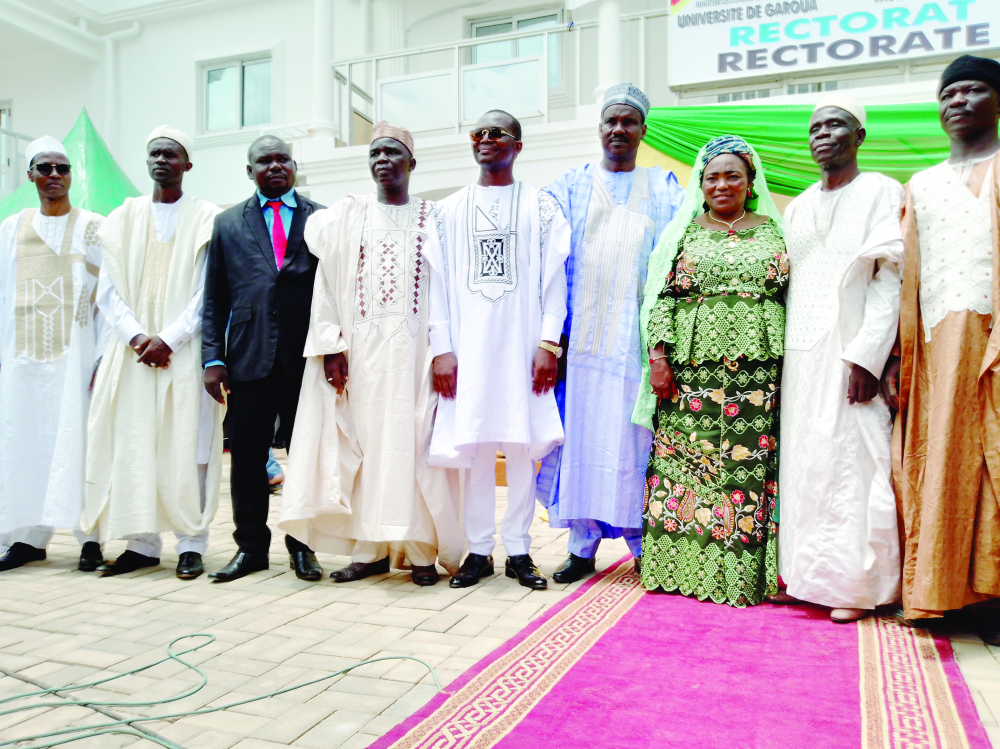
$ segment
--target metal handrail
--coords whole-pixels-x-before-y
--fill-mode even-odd
[[[570,34],[575,31],[597,28],[598,21],[587,21],[567,26],[545,27],[481,37],[473,37],[450,42],[410,48],[388,53],[375,53],[359,57],[331,61],[330,65],[337,83],[347,88],[347,142],[353,142],[353,112],[362,113],[353,106],[353,97],[356,93],[368,104],[376,106],[374,93],[369,93],[357,85],[354,73],[354,66],[364,64],[375,64],[373,80],[378,80],[378,63],[385,61],[404,59],[420,55],[441,52],[453,53],[452,69],[459,75],[462,50],[500,42],[543,37],[543,59],[547,59],[550,47],[550,34]],[[646,24],[649,19],[668,16],[672,13],[668,7],[662,9],[619,15],[619,23],[638,21],[641,25],[639,47],[640,58],[639,86],[645,88],[647,75],[646,64]],[[581,49],[579,33],[575,38],[574,50],[576,75],[580,75]],[[459,83],[456,99],[457,118],[456,133],[461,130],[462,91]],[[577,106],[580,102],[579,81],[577,79],[576,92]],[[542,115],[547,121],[547,106]],[[346,68],[346,76],[337,69]]]
[[[362,57],[332,61],[330,66],[339,67],[367,62],[386,60],[409,57],[422,54],[459,49],[510,40],[542,36],[543,34],[560,33],[569,33],[586,28],[592,28],[597,26],[597,22],[587,22],[580,24],[574,24],[571,29],[564,26],[536,28],[532,31],[514,32],[483,37],[475,37],[455,42],[443,43],[421,47],[408,48],[397,52],[372,54]],[[621,20],[632,20],[623,16]]]

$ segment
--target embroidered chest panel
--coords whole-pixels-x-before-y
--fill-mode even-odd
[[[992,315],[992,255],[996,251],[991,226],[990,207],[992,174],[988,176],[980,197],[975,197],[960,180],[950,165],[943,164],[915,175],[911,182],[911,190],[919,236],[920,262],[919,302],[926,341],[931,339],[930,331],[951,311],[971,310],[984,315]]]
[[[521,182],[515,182],[509,192],[509,198],[505,195],[492,201],[477,199],[480,190],[469,189],[468,220],[469,264],[468,288],[473,294],[477,293],[494,303],[515,290],[518,285],[518,211]]]
[[[863,242],[867,225],[866,216],[881,186],[876,179],[868,180],[863,175],[845,188],[835,204],[817,190],[805,195],[796,208],[793,222],[786,223],[786,240],[791,272],[788,290],[785,346],[793,350],[809,350],[831,329],[837,319],[840,281]]]
[[[74,285],[73,265],[85,263],[85,255],[71,253],[76,222],[79,216],[79,209],[70,212],[65,229],[61,252],[57,254],[40,238],[31,225],[35,210],[29,209],[22,214],[17,237],[17,285],[15,303],[16,354],[40,362],[49,362],[61,358],[70,347],[74,324],[84,328],[90,323],[89,301],[81,283]]]
[[[375,330],[385,339],[404,332],[411,337],[418,335],[427,291],[427,262],[423,254],[430,219],[431,203],[414,197],[407,206],[381,205],[372,197],[366,214],[358,263],[356,289],[355,332],[364,340]]]

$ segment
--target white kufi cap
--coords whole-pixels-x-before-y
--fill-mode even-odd
[[[193,151],[193,142],[191,138],[182,132],[165,125],[161,125],[153,130],[147,137],[146,142],[147,152],[150,143],[154,140],[160,138],[166,138],[174,141],[183,147],[189,159],[191,158]]]
[[[66,152],[62,143],[56,139],[50,136],[44,136],[29,143],[26,149],[25,154],[26,162],[30,165],[35,156],[42,153],[58,153],[67,156]]]
[[[856,118],[862,127],[866,126],[867,114],[863,105],[853,98],[843,93],[836,92],[827,95],[820,100],[815,107],[814,112],[827,107],[833,107],[841,109],[847,112]]]

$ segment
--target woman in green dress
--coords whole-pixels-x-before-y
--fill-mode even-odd
[[[784,333],[784,296],[789,273],[779,214],[769,195],[760,162],[754,150],[738,136],[722,136],[709,142],[699,155],[684,204],[651,256],[641,318],[649,356],[633,420],[655,433],[646,477],[641,579],[649,590],[661,589],[739,607],[754,605],[777,590],[776,529],[778,390]]]

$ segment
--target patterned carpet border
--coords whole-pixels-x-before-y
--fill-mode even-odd
[[[574,594],[552,608],[541,618],[527,627],[515,638],[483,659],[447,688],[448,694],[439,694],[423,708],[372,745],[372,749],[477,749],[495,746],[552,688],[559,680],[645,593],[626,556],[582,586]]]
[[[590,580],[499,649],[484,658],[427,705],[372,745],[372,749],[489,749],[495,746],[547,695],[590,648],[642,599],[645,591],[633,570],[629,555]],[[857,624],[861,727],[860,749],[983,749],[991,745],[947,638],[932,636],[927,630],[906,628],[891,617],[868,617]]]
[[[891,617],[869,617],[858,623],[863,749],[966,749],[990,745],[967,687],[956,663],[950,641],[943,637],[934,638],[927,630],[910,628],[900,624]]]

